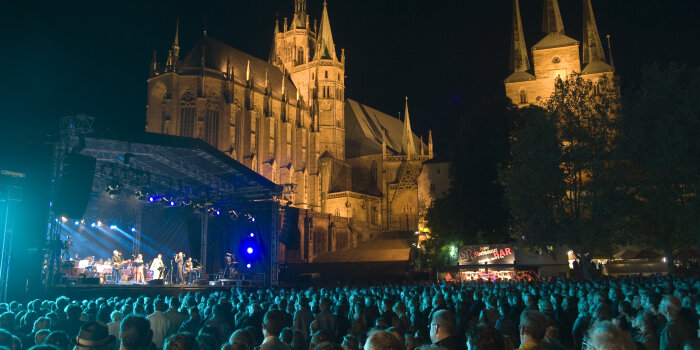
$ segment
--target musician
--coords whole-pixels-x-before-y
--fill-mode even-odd
[[[224,276],[227,278],[233,278],[236,272],[236,266],[238,263],[236,258],[234,254],[230,253],[226,253],[225,258],[225,271]]]
[[[145,284],[144,271],[143,258],[142,254],[138,254],[136,258],[134,260],[134,268],[135,282],[141,284]]]
[[[185,260],[184,257],[185,256],[183,252],[179,252],[179,253],[175,255],[175,259],[174,260],[176,264],[177,274],[177,283],[184,284],[185,280],[183,272],[183,265]]]
[[[186,277],[186,284],[190,284],[192,282],[193,278],[193,264],[192,259],[191,257],[186,260],[186,261],[184,265],[184,270]]]
[[[122,264],[124,263],[124,259],[120,252],[114,249],[112,259],[111,257],[111,262],[113,266],[113,271],[112,275],[114,284],[119,284],[121,277],[120,269]]]
[[[150,266],[150,269],[153,273],[153,279],[160,279],[162,278],[161,273],[164,268],[164,265],[162,261],[162,255],[158,254],[156,258],[154,258]]]

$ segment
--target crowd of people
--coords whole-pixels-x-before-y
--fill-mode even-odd
[[[272,288],[188,293],[173,297],[102,298],[79,300],[62,296],[54,300],[32,300],[24,305],[18,302],[0,303],[0,350],[66,350],[71,349],[122,350],[288,350],[431,349],[606,349],[633,350],[700,349],[698,334],[700,314],[700,279],[672,277],[630,277],[577,281],[566,279],[491,282],[439,283],[296,289]]]

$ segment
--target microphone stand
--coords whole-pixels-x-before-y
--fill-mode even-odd
[[[172,273],[174,269],[173,268],[173,259],[170,259],[170,263],[169,280],[169,284],[172,285],[172,283],[173,273]]]

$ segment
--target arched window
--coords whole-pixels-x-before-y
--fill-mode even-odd
[[[297,64],[300,65],[304,63],[304,53],[303,48],[299,48],[297,54]]]
[[[187,137],[194,137],[195,122],[196,110],[194,93],[190,90],[186,90],[183,94],[181,98],[180,105],[180,135]]]
[[[208,96],[207,103],[207,113],[205,123],[205,141],[214,147],[218,147],[219,114],[220,102],[218,95],[213,93]]]
[[[523,90],[521,90],[520,93],[520,104],[526,104],[527,102],[527,96],[525,91]]]

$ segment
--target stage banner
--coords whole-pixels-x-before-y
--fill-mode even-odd
[[[515,260],[515,249],[513,245],[507,244],[493,244],[489,245],[468,245],[460,247],[458,257],[459,266],[482,265],[503,265],[514,264]]]

